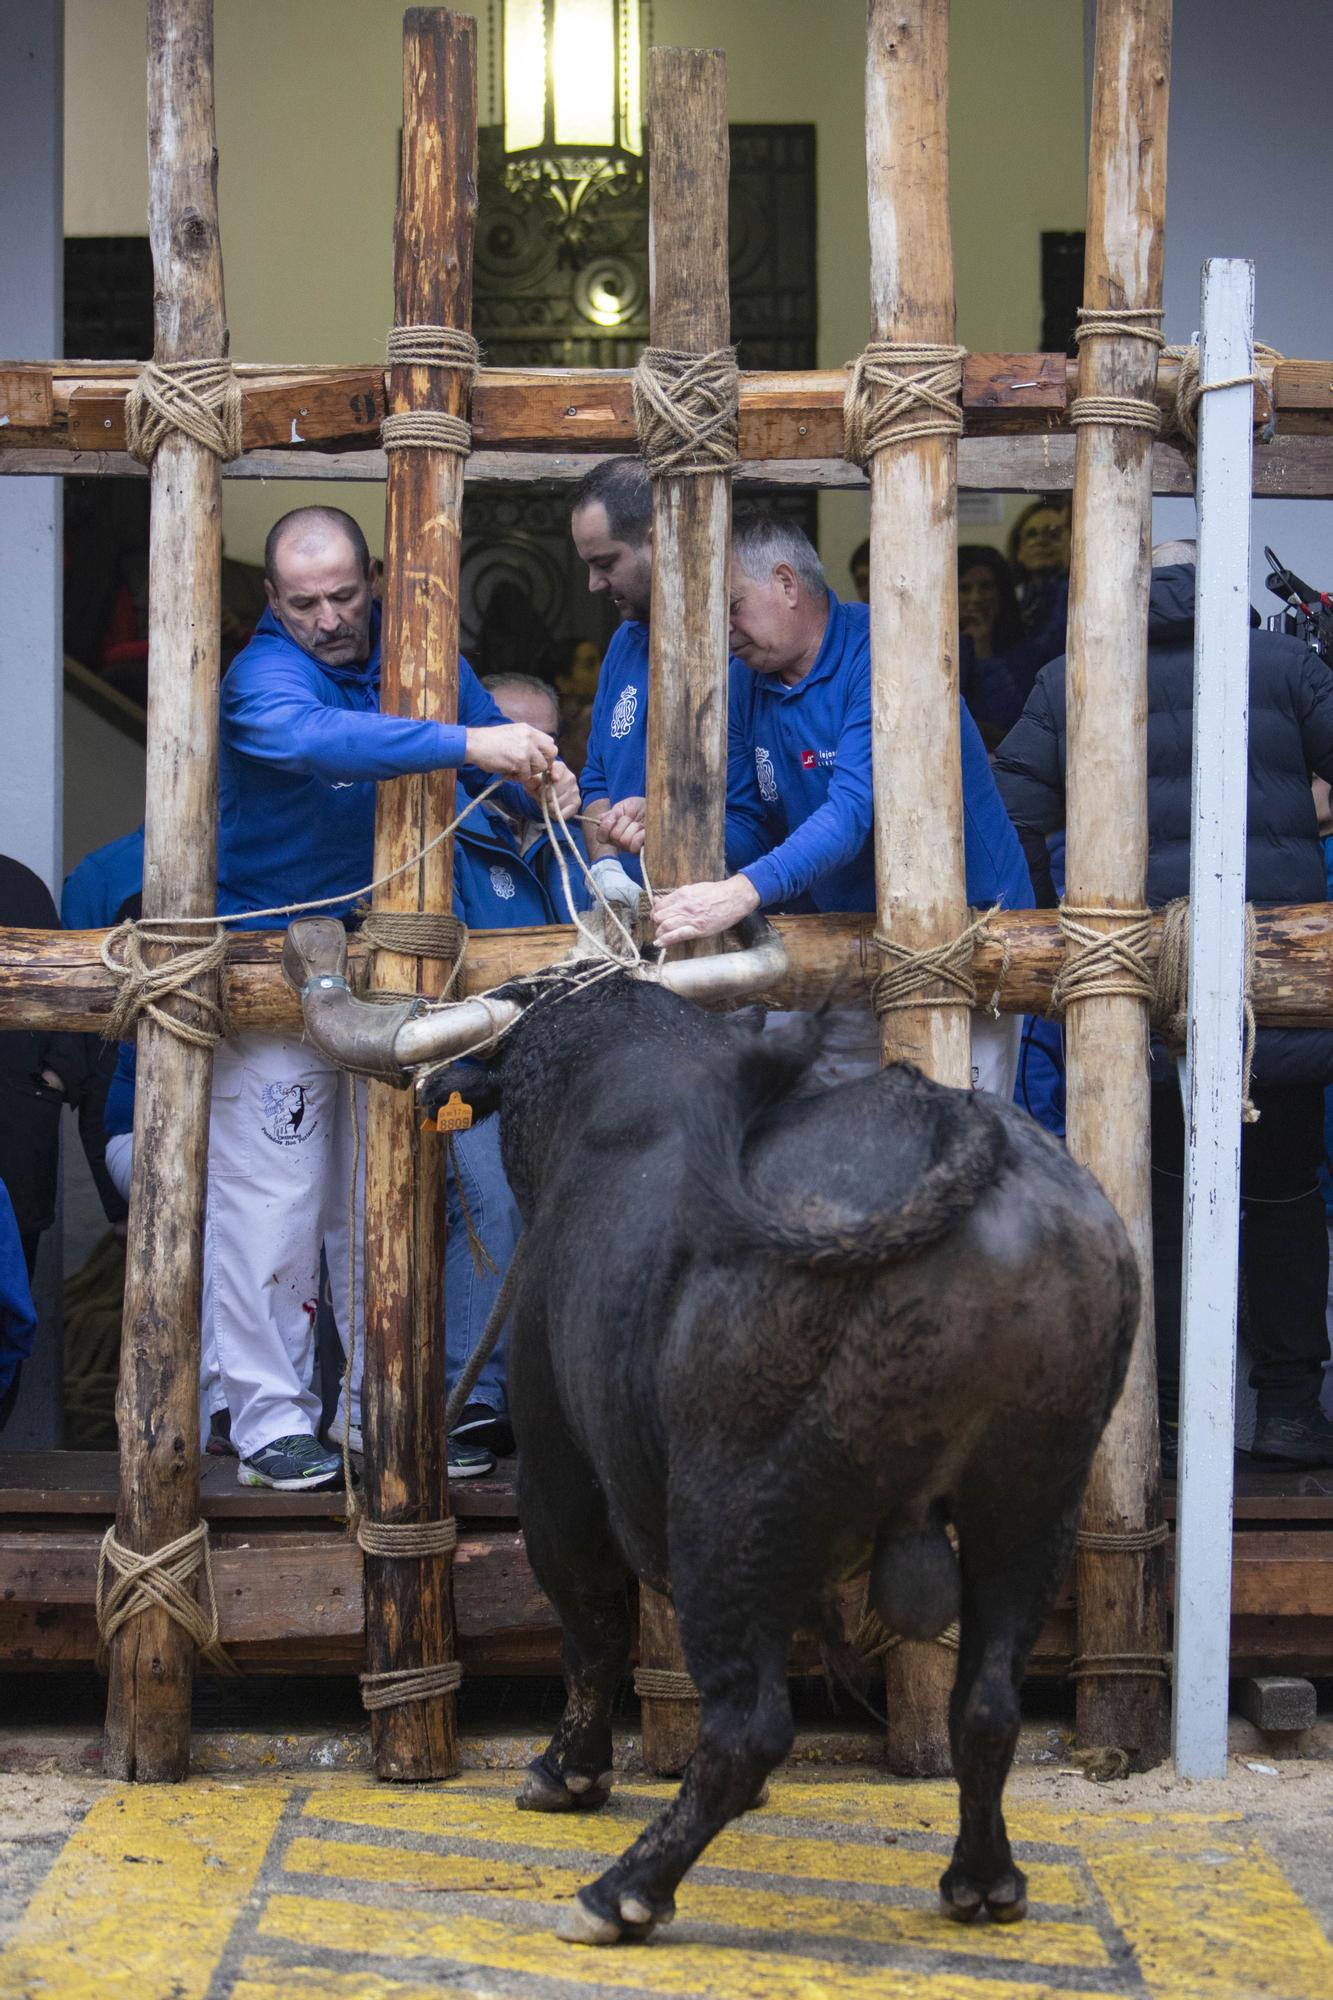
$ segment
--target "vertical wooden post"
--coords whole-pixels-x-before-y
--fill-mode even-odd
[[[1146,880],[1146,639],[1150,557],[1152,432],[1096,422],[1078,429],[1073,498],[1073,547],[1068,638],[1067,901],[1073,907],[1132,911],[1142,906]],[[1072,1154],[1094,1172],[1126,1224],[1144,1277],[1142,1315],[1125,1387],[1096,1459],[1086,1501],[1085,1528],[1100,1535],[1139,1534],[1157,1522],[1160,1479],[1153,1324],[1147,1005],[1137,998],[1109,994],[1080,1001],[1068,1019],[1068,1141]],[[1171,0],[1099,0],[1090,149],[1084,298],[1088,309],[1134,311],[1161,307]],[[1084,1745],[1114,1745],[1128,1751],[1133,1768],[1147,1768],[1166,1754],[1168,1685],[1149,1662],[1166,1650],[1165,1551],[1160,1545],[1144,1552],[1081,1548],[1078,1559],[1078,1735]],[[1130,332],[1084,342],[1079,395],[1153,400],[1157,353],[1152,341]]]
[[[367,1117],[365,1265],[366,1365],[362,1392],[367,1513],[377,1523],[440,1521],[447,1513],[443,1307],[444,1161],[439,1142],[418,1132],[411,1096],[372,1082]],[[409,9],[404,24],[402,178],[395,236],[394,324],[470,327],[476,180],[476,21],[440,9]],[[389,452],[381,703],[386,713],[449,721],[457,715],[460,549],[464,459],[455,452],[420,446]],[[383,1673],[449,1661],[454,1647],[450,1565],[443,1555],[403,1558],[366,1554],[365,1576],[368,1672]],[[372,1712],[374,1768],[382,1779],[421,1780],[451,1776],[459,1765],[453,1695],[445,1693]],[[454,774],[442,770],[380,785],[374,846],[376,877],[405,861],[445,825],[453,810]],[[467,412],[467,378],[455,369],[396,365],[390,372],[389,411]],[[376,910],[451,910],[452,841],[376,894]],[[377,952],[374,986],[437,994],[448,974],[446,963]]]
[[[918,950],[957,937],[968,924],[963,845],[957,630],[956,440],[928,435],[880,452],[870,463],[872,701],[878,922],[896,943]],[[865,94],[873,338],[945,345],[954,341],[955,313],[949,201],[948,108],[949,0],[870,0]],[[939,1645],[903,1642],[885,1657],[890,1768],[905,1775],[936,1775],[950,1769],[946,1708],[957,1655]],[[882,1060],[910,1059],[939,1082],[966,1088],[970,1080],[970,1016],[962,1007],[935,1005],[947,987],[923,987],[920,1005],[882,1017]]]
[[[731,503],[730,475],[711,473],[656,478],[654,488],[647,787],[648,870],[656,892],[725,873],[728,579]],[[655,47],[649,57],[651,325],[653,345],[685,353],[709,353],[729,343],[728,198],[729,150],[724,53]],[[665,1774],[680,1771],[698,1738],[698,1701],[641,1695],[643,1756],[650,1769]],[[640,1659],[646,1669],[684,1675],[685,1664],[670,1603],[648,1585],[641,1586]]]
[[[150,1553],[189,1532],[199,1519],[199,1342],[203,1226],[212,1063],[210,1050],[188,1045],[141,1016],[121,1361],[116,1412],[120,1451],[116,1539],[139,1554]],[[204,916],[215,908],[220,584],[221,461],[204,445],[173,430],[160,444],[152,463],[144,916]],[[223,358],[227,340],[216,192],[211,0],[148,0],[149,230],[155,274],[155,360],[160,363]],[[165,1612],[151,1608],[129,1621],[111,1640],[104,1768],[121,1779],[178,1780],[188,1770],[194,1642]],[[216,995],[216,978],[195,988]]]
[[[1200,381],[1238,380],[1236,387],[1207,394],[1200,407],[1198,470],[1199,535],[1194,659],[1186,1201],[1172,1729],[1174,1763],[1181,1777],[1224,1777],[1227,1764],[1237,1310],[1245,964],[1245,890],[1248,787],[1250,499],[1253,397],[1246,377],[1253,371],[1253,265],[1242,259],[1210,259],[1204,266],[1201,314]]]

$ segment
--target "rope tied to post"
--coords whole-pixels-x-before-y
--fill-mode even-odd
[[[126,441],[128,453],[143,464],[150,465],[160,444],[172,433],[190,438],[225,462],[242,456],[242,391],[230,361],[214,359],[145,364],[125,398]]]
[[[1173,1048],[1184,1048],[1186,1040],[1190,941],[1190,906],[1187,898],[1180,898],[1165,907],[1151,1016],[1152,1024]],[[1247,902],[1244,906],[1243,979],[1243,1014],[1242,1121],[1247,1124],[1257,1123],[1260,1115],[1252,1100],[1251,1083],[1256,1034],[1253,990],[1257,935],[1253,906]]]
[[[687,353],[650,345],[644,348],[632,379],[633,411],[639,449],[651,477],[687,476],[730,471],[738,462],[739,373],[734,345],[699,354]]]
[[[98,1635],[97,1665],[104,1671],[111,1641],[127,1621],[156,1606],[185,1630],[203,1658],[220,1674],[234,1676],[239,1671],[218,1640],[218,1614],[207,1527],[201,1520],[188,1533],[142,1556],[117,1541],[114,1526],[108,1528],[100,1544],[95,1593],[95,1612]],[[198,1602],[189,1585],[202,1563],[207,1610]],[[114,1581],[107,1585],[107,1572],[114,1573]]]
[[[1072,1005],[1091,998],[1124,997],[1153,1003],[1156,993],[1155,979],[1146,954],[1153,935],[1153,913],[1149,910],[1060,904],[1059,926],[1065,945],[1065,958],[1052,988],[1052,1011],[1065,1012]],[[1092,928],[1093,921],[1117,922],[1118,928],[1105,931]]]
[[[967,350],[957,345],[894,342],[871,340],[853,364],[844,397],[844,458],[864,468],[880,452],[913,439],[932,436],[959,437],[964,427],[960,400],[963,364]]]
[[[1169,1525],[1163,1521],[1145,1530],[1122,1532],[1106,1532],[1080,1529],[1076,1536],[1076,1548],[1092,1553],[1142,1553],[1165,1543],[1169,1537]]]
[[[1089,338],[1136,338],[1160,349],[1165,345],[1160,326],[1163,311],[1161,307],[1121,308],[1078,308],[1075,341],[1080,347]],[[1145,398],[1103,394],[1080,395],[1071,402],[1067,419],[1072,429],[1091,424],[1105,424],[1157,433],[1163,418],[1156,402]]]
[[[462,1666],[456,1660],[439,1664],[368,1674],[359,1676],[362,1705],[369,1712],[418,1701],[424,1701],[453,1692],[462,1684]]]
[[[1271,436],[1276,410],[1271,382],[1258,365],[1262,362],[1271,368],[1286,358],[1279,351],[1260,341],[1254,341],[1252,349],[1255,367],[1248,373],[1206,382],[1200,382],[1200,349],[1198,344],[1165,346],[1163,357],[1177,362],[1178,370],[1173,404],[1165,425],[1167,433],[1181,438],[1190,453],[1198,447],[1198,406],[1206,394],[1248,384],[1257,385],[1263,392],[1267,405],[1267,413],[1260,422],[1265,436]]]
[[[974,946],[999,908],[996,904],[953,939],[919,949],[907,948],[877,929],[870,943],[890,963],[874,977],[871,989],[871,1004],[877,1016],[917,1006],[975,1008],[978,1000],[971,969]],[[919,996],[923,987],[938,981],[953,990],[923,1001]]]
[[[452,1516],[441,1520],[411,1523],[372,1522],[362,1515],[357,1519],[356,1538],[364,1553],[395,1558],[405,1558],[449,1555],[456,1549],[458,1539],[457,1522]]]
[[[447,911],[367,911],[362,918],[359,934],[370,953],[385,951],[401,955],[453,962],[456,971],[466,952],[468,936],[467,926]]]
[[[391,328],[386,340],[388,366],[432,367],[456,371],[464,376],[469,394],[482,358],[479,345],[469,331],[437,325],[423,324]],[[404,448],[433,448],[462,456],[471,452],[472,428],[466,419],[445,411],[413,410],[387,414],[381,423],[381,441],[386,451]]]
[[[223,1002],[193,990],[192,982],[222,972],[230,943],[228,932],[218,923],[211,938],[202,944],[174,929],[177,919],[127,919],[107,932],[100,945],[100,958],[118,984],[103,1035],[106,1040],[128,1040],[142,1014],[182,1042],[211,1051],[226,1035],[228,1026]],[[148,964],[144,949],[148,942],[170,948],[172,955],[157,965]]]
[[[672,1701],[700,1701],[699,1691],[688,1672],[639,1666],[633,1672],[634,1691],[642,1698]]]

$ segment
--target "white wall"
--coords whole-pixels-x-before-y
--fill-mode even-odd
[[[1333,45],[1333,15],[1326,0],[1268,0],[1260,10],[1249,0],[1176,0],[1169,128],[1165,292],[1167,339],[1188,342],[1198,327],[1201,265],[1209,256],[1244,256],[1256,262],[1256,335],[1292,358],[1328,356],[1333,334],[1333,149],[1329,145],[1329,52]],[[1310,583],[1333,589],[1333,511],[1327,501],[1295,502],[1256,502],[1251,516],[1253,601],[1265,616],[1279,606],[1263,589],[1265,542]],[[1195,533],[1192,501],[1162,501],[1154,509],[1154,539]]]

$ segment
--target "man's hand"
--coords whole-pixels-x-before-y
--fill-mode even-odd
[[[626,853],[635,854],[642,852],[645,842],[646,820],[646,799],[642,797],[629,797],[615,804],[601,817],[597,829],[598,838]]]
[[[539,779],[557,764],[557,745],[552,737],[526,723],[507,724],[467,729],[465,760],[490,774],[523,782]]]
[[[745,875],[737,874],[721,882],[704,882],[683,886],[657,899],[653,906],[656,942],[663,947],[717,935],[730,928],[759,906],[759,893]]]
[[[562,816],[568,821],[578,812],[580,795],[578,779],[558,757],[550,768],[550,777],[553,785],[555,801]],[[535,799],[540,795],[542,779],[525,783],[525,788]]]

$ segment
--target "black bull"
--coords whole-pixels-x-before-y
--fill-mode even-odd
[[[700,1739],[676,1798],[599,1880],[582,1889],[561,1935],[596,1944],[641,1938],[671,1914],[679,1880],[724,1823],[753,1804],[793,1739],[785,1664],[795,1628],[820,1621],[829,1585],[870,1562],[871,1603],[890,1630],[924,1639],[959,1616],[962,1631],[949,1720],[961,1832],[940,1888],[948,1916],[1021,1917],[1026,1885],[1011,1856],[1000,1801],[1019,1726],[1019,1687],[1033,1642],[1070,1561],[1088,1466],[1121,1386],[1138,1309],[1137,1270],[1122,1226],[1091,1177],[1025,1114],[994,1099],[939,1087],[905,1065],[836,1089],[800,1092],[817,1030],[763,1037],[620,973],[580,991],[546,987],[499,1045],[492,1071],[468,1092],[478,1112],[500,1105],[503,1159],[526,1224],[512,1304],[509,1369],[521,1516],[532,1567],[562,1619],[568,1704],[550,1745],[531,1767],[518,1804],[538,1811],[600,1806],[611,1786],[610,1706],[629,1659],[628,1575],[670,1588],[701,1709]],[[434,1078],[426,1102],[460,1084],[455,1067]]]

